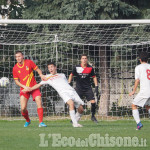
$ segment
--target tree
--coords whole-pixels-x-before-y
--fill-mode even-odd
[[[10,0],[10,2],[7,1],[7,0],[4,0],[0,1],[0,15],[4,16],[8,16],[8,18],[13,19],[21,19],[22,18],[22,14],[24,7],[24,5],[19,3],[18,0]],[[6,9],[4,9],[3,10],[2,5],[6,7],[7,4],[8,6],[8,8]]]
[[[79,19],[94,19],[92,20],[100,19],[125,19],[136,18],[140,15],[140,11],[135,5],[131,5],[127,3],[120,0],[109,0],[111,1],[103,0],[83,0],[77,1],[79,0],[74,0],[66,1],[68,0],[63,1],[59,0],[35,0],[37,1],[26,0],[25,3],[26,8],[23,14],[23,18],[26,19],[70,19],[74,20]]]
[[[68,19],[66,20],[73,19],[93,20],[102,19],[130,19],[145,18],[149,18],[149,10],[147,6],[149,6],[148,0],[145,0],[141,2],[140,0],[135,1],[129,0],[79,0],[81,1],[75,0],[63,0],[65,1],[59,0],[25,0],[24,4],[25,8],[21,10],[20,16],[21,14],[23,19],[59,19],[57,20],[64,19]],[[107,47],[102,46],[104,47],[99,47],[99,54],[103,59],[104,57],[104,61],[100,61],[101,71],[100,75],[101,81],[101,83],[105,83],[102,86],[102,95],[100,101],[102,103],[106,103],[104,102],[109,101],[109,94],[110,88],[109,84],[108,69],[109,67],[107,63],[107,58],[108,60],[109,56],[106,52],[103,51],[105,50],[109,51],[111,47],[107,46]],[[104,115],[107,115],[108,111],[107,109],[109,104],[107,102],[105,109],[100,107],[100,108],[99,112]],[[52,25],[40,25],[42,28],[42,31],[48,31]],[[31,25],[32,30],[36,30],[39,26],[39,25],[36,26]],[[65,30],[65,27],[61,25],[57,27]],[[14,16],[14,18],[18,16],[12,15]],[[74,29],[74,33],[76,32]]]
[[[56,0],[43,0],[31,1],[33,2],[32,4],[30,0],[25,1],[26,6],[25,10],[23,13],[23,18],[26,19],[68,19],[66,20],[72,19],[76,20],[77,19],[94,20],[99,19],[132,19],[139,18],[144,15],[141,15],[142,9],[141,11],[138,7],[139,5],[139,1],[135,3],[129,0],[128,1],[118,0],[88,0],[79,0],[81,1],[75,0],[66,1]],[[99,65],[101,66],[100,71],[100,77],[102,85],[102,95],[100,100],[100,104],[105,104],[102,106],[100,105],[99,113],[103,115],[107,115],[108,113],[108,108],[110,96],[109,93],[110,92],[108,66],[107,61],[108,57],[106,51],[110,49],[109,46],[107,47],[99,47],[99,54],[102,59],[101,60]]]

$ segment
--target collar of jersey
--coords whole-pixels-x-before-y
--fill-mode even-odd
[[[23,61],[23,65],[21,67],[18,62],[17,65],[19,68],[23,68],[24,66],[24,59]]]
[[[86,68],[88,64],[87,64],[85,68],[81,65],[83,64],[80,64],[83,69],[85,69]]]
[[[47,77],[47,80],[53,77],[58,76],[57,72],[56,74],[52,75],[51,73],[49,77]]]

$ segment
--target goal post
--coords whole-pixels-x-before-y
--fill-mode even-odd
[[[98,25],[103,24],[148,24],[150,23],[150,19],[135,19],[131,20],[133,19],[127,20],[118,20],[120,19],[116,20],[44,20],[40,19],[42,20],[26,19],[2,19],[1,21],[0,19],[0,23],[5,24],[100,24]]]
[[[47,66],[47,61],[53,61],[57,64],[58,72],[62,72],[68,77],[75,65],[80,64],[80,56],[85,53],[89,58],[89,63],[94,67],[99,84],[99,92],[101,96],[95,98],[99,102],[99,106],[97,110],[97,117],[116,118],[129,118],[132,116],[131,103],[134,97],[129,97],[128,94],[132,90],[134,82],[134,67],[139,64],[138,56],[141,51],[147,51],[150,55],[150,20],[10,20],[5,20],[0,20],[0,77],[8,77],[10,81],[9,87],[0,87],[0,116],[12,117],[21,116],[19,98],[19,87],[15,85],[12,75],[12,69],[16,62],[14,57],[15,51],[20,50],[22,51],[27,59],[32,59],[37,64],[44,74],[48,73]],[[43,86],[41,90],[45,116],[68,116],[68,110],[59,96],[56,91],[49,86]],[[36,105],[30,98],[28,108],[30,116],[37,116]],[[85,116],[90,115],[90,104],[84,99],[85,103]],[[140,112],[146,119],[147,115],[145,109],[140,109]],[[36,73],[35,74],[37,82],[40,82],[40,79]],[[73,82],[73,87],[75,87],[75,82]],[[93,90],[94,92],[94,86],[92,83]]]

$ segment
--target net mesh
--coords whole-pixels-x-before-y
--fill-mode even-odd
[[[89,56],[89,63],[94,67],[99,84],[99,92],[102,97],[96,97],[96,100],[100,102],[97,111],[97,116],[109,118],[119,117],[124,118],[129,118],[132,116],[131,103],[134,97],[129,97],[128,95],[134,84],[134,67],[139,64],[138,55],[141,51],[146,51],[150,53],[149,45],[150,43],[150,24],[108,24],[102,25],[94,24],[90,25],[80,24],[49,24],[45,25],[41,24],[1,24],[0,27],[0,77],[9,77],[10,83],[8,87],[0,87],[0,116],[4,117],[12,117],[21,116],[20,110],[19,87],[14,82],[12,72],[13,67],[16,63],[14,56],[15,51],[20,50],[25,54],[25,58],[33,60],[43,72],[44,74],[48,74],[47,65],[47,61],[55,61],[58,67],[58,72],[62,72],[68,77],[75,65],[80,64],[80,56],[84,53]],[[43,86],[41,90],[45,116],[68,116],[68,109],[67,107],[54,89],[49,86]],[[36,106],[31,97],[28,104],[28,109],[30,116],[37,116]],[[84,98],[85,104],[85,116],[90,114],[90,105]],[[148,116],[146,110],[141,108],[139,113],[145,118]],[[36,72],[35,74],[37,82],[40,82],[40,78]],[[75,87],[75,82],[73,82],[73,87]],[[93,89],[94,91],[94,84],[92,84]],[[139,87],[137,91],[139,91]]]

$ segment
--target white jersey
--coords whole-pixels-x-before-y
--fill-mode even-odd
[[[70,91],[75,91],[68,83],[67,79],[66,78],[65,74],[61,73],[58,73],[54,75],[50,74],[46,75],[47,79],[47,81],[41,81],[40,83],[41,85],[48,84],[54,88],[59,94],[64,93]]]
[[[73,100],[74,102],[75,107],[77,108],[81,105],[84,105],[84,103],[73,88],[69,85],[67,80],[65,74],[61,73],[56,73],[58,74],[52,75],[53,74],[46,75],[47,79],[47,81],[41,81],[40,83],[41,85],[48,84],[54,88],[58,93],[62,99],[63,99],[66,104],[68,100]]]
[[[149,64],[145,63],[147,64],[142,64],[138,65],[135,69],[135,79],[139,79],[140,81],[140,94],[141,94],[143,98],[149,98],[150,96],[150,64]]]

